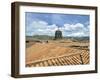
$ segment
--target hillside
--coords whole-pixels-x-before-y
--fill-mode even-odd
[[[38,42],[38,40],[34,40],[30,42],[26,43],[26,65],[27,67],[44,66],[52,66],[67,65],[76,65],[85,64],[89,64],[89,42],[85,42],[81,41],[83,42],[77,41],[73,41],[69,39],[64,39],[60,40],[48,40],[48,43],[43,40],[41,41],[40,39]],[[35,39],[38,37],[36,35],[36,38]],[[33,39],[33,37],[30,38]]]
[[[32,36],[26,36],[26,40],[30,41],[35,40],[54,40],[54,36],[42,35],[36,35]],[[68,37],[63,37],[64,40],[68,40],[69,39],[73,41],[88,41],[89,43],[89,37],[70,37],[66,36]]]

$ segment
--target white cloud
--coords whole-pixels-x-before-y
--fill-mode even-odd
[[[32,35],[30,36],[35,35],[48,35],[52,36],[53,35],[54,37],[54,33],[56,29],[57,31],[57,27],[56,24],[48,25],[48,23],[44,21],[39,20],[41,21],[37,20],[35,21],[33,21],[28,27],[27,25],[26,31],[26,35]]]
[[[64,24],[63,28],[62,29],[62,30],[64,34],[62,35],[67,36],[80,36],[78,37],[85,36],[89,36],[89,27],[91,26],[87,25],[89,26],[83,26],[85,25],[81,23],[77,23],[75,24]]]
[[[28,27],[27,25],[26,31],[26,35],[47,35],[54,36],[55,32],[58,28],[59,27],[55,24],[49,25],[47,22],[39,20],[35,20],[37,21],[33,21]],[[89,25],[85,26],[83,26],[85,25],[81,23],[71,24],[66,24],[68,23],[65,24],[61,27],[60,28],[61,32],[62,30],[63,36],[89,36],[89,28],[90,26]]]
[[[51,24],[53,25],[48,25],[47,28],[47,30],[54,32],[58,29],[58,26],[55,24]]]
[[[80,23],[75,23],[77,24],[64,24],[65,31],[66,30],[74,30],[72,31],[77,30],[84,29],[84,25]]]
[[[32,27],[34,28],[32,29],[43,29],[47,28],[48,23],[47,23],[43,21],[34,21],[29,25]]]
[[[70,34],[67,36],[73,36],[76,37],[74,36],[82,37],[80,36],[85,36],[85,33],[83,32],[77,32],[75,33]]]

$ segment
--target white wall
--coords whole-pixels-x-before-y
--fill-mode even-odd
[[[100,0],[0,0],[1,1],[0,4],[0,39],[1,37],[0,42],[0,65],[1,63],[0,68],[0,80],[15,80],[14,78],[10,77],[10,73],[11,75],[10,71],[11,59],[10,61],[11,57],[11,40],[10,42],[11,38],[11,2],[16,1],[25,1],[36,2],[49,3],[64,4],[72,4],[76,5],[74,4],[81,5],[98,6],[99,10],[98,14],[100,14]],[[58,76],[46,77],[32,78],[28,78],[24,79],[26,78],[18,79],[19,80],[85,80],[83,79],[90,80],[100,80],[100,70],[99,68],[99,73],[95,74],[89,74],[73,75]],[[99,33],[97,34],[100,34],[100,22],[98,25],[98,31]],[[100,53],[99,55],[100,51],[99,49],[98,56],[99,60],[97,61],[100,61]],[[100,20],[100,16],[98,16],[99,22]],[[97,63],[99,64],[98,67],[100,67],[100,62]],[[100,36],[98,40],[99,42],[100,40]],[[99,45],[100,43],[100,42],[98,43]],[[99,46],[100,48],[100,45]]]

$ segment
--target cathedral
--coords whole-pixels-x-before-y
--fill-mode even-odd
[[[55,40],[60,39],[62,39],[62,31],[59,30],[59,27],[58,30],[55,31]]]

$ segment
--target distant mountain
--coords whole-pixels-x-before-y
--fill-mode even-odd
[[[35,35],[33,36],[26,36],[26,40],[53,40],[54,38],[54,36],[42,35]],[[62,38],[66,40],[69,39],[73,41],[89,41],[89,37],[88,36],[86,37],[64,37]]]
[[[86,37],[66,37],[67,39],[71,39],[73,41],[83,41],[81,42],[86,41],[84,42],[88,41],[89,41],[89,37],[88,36]]]
[[[42,35],[36,35],[32,36],[26,36],[26,39],[31,40],[50,40],[54,39],[54,36]]]

